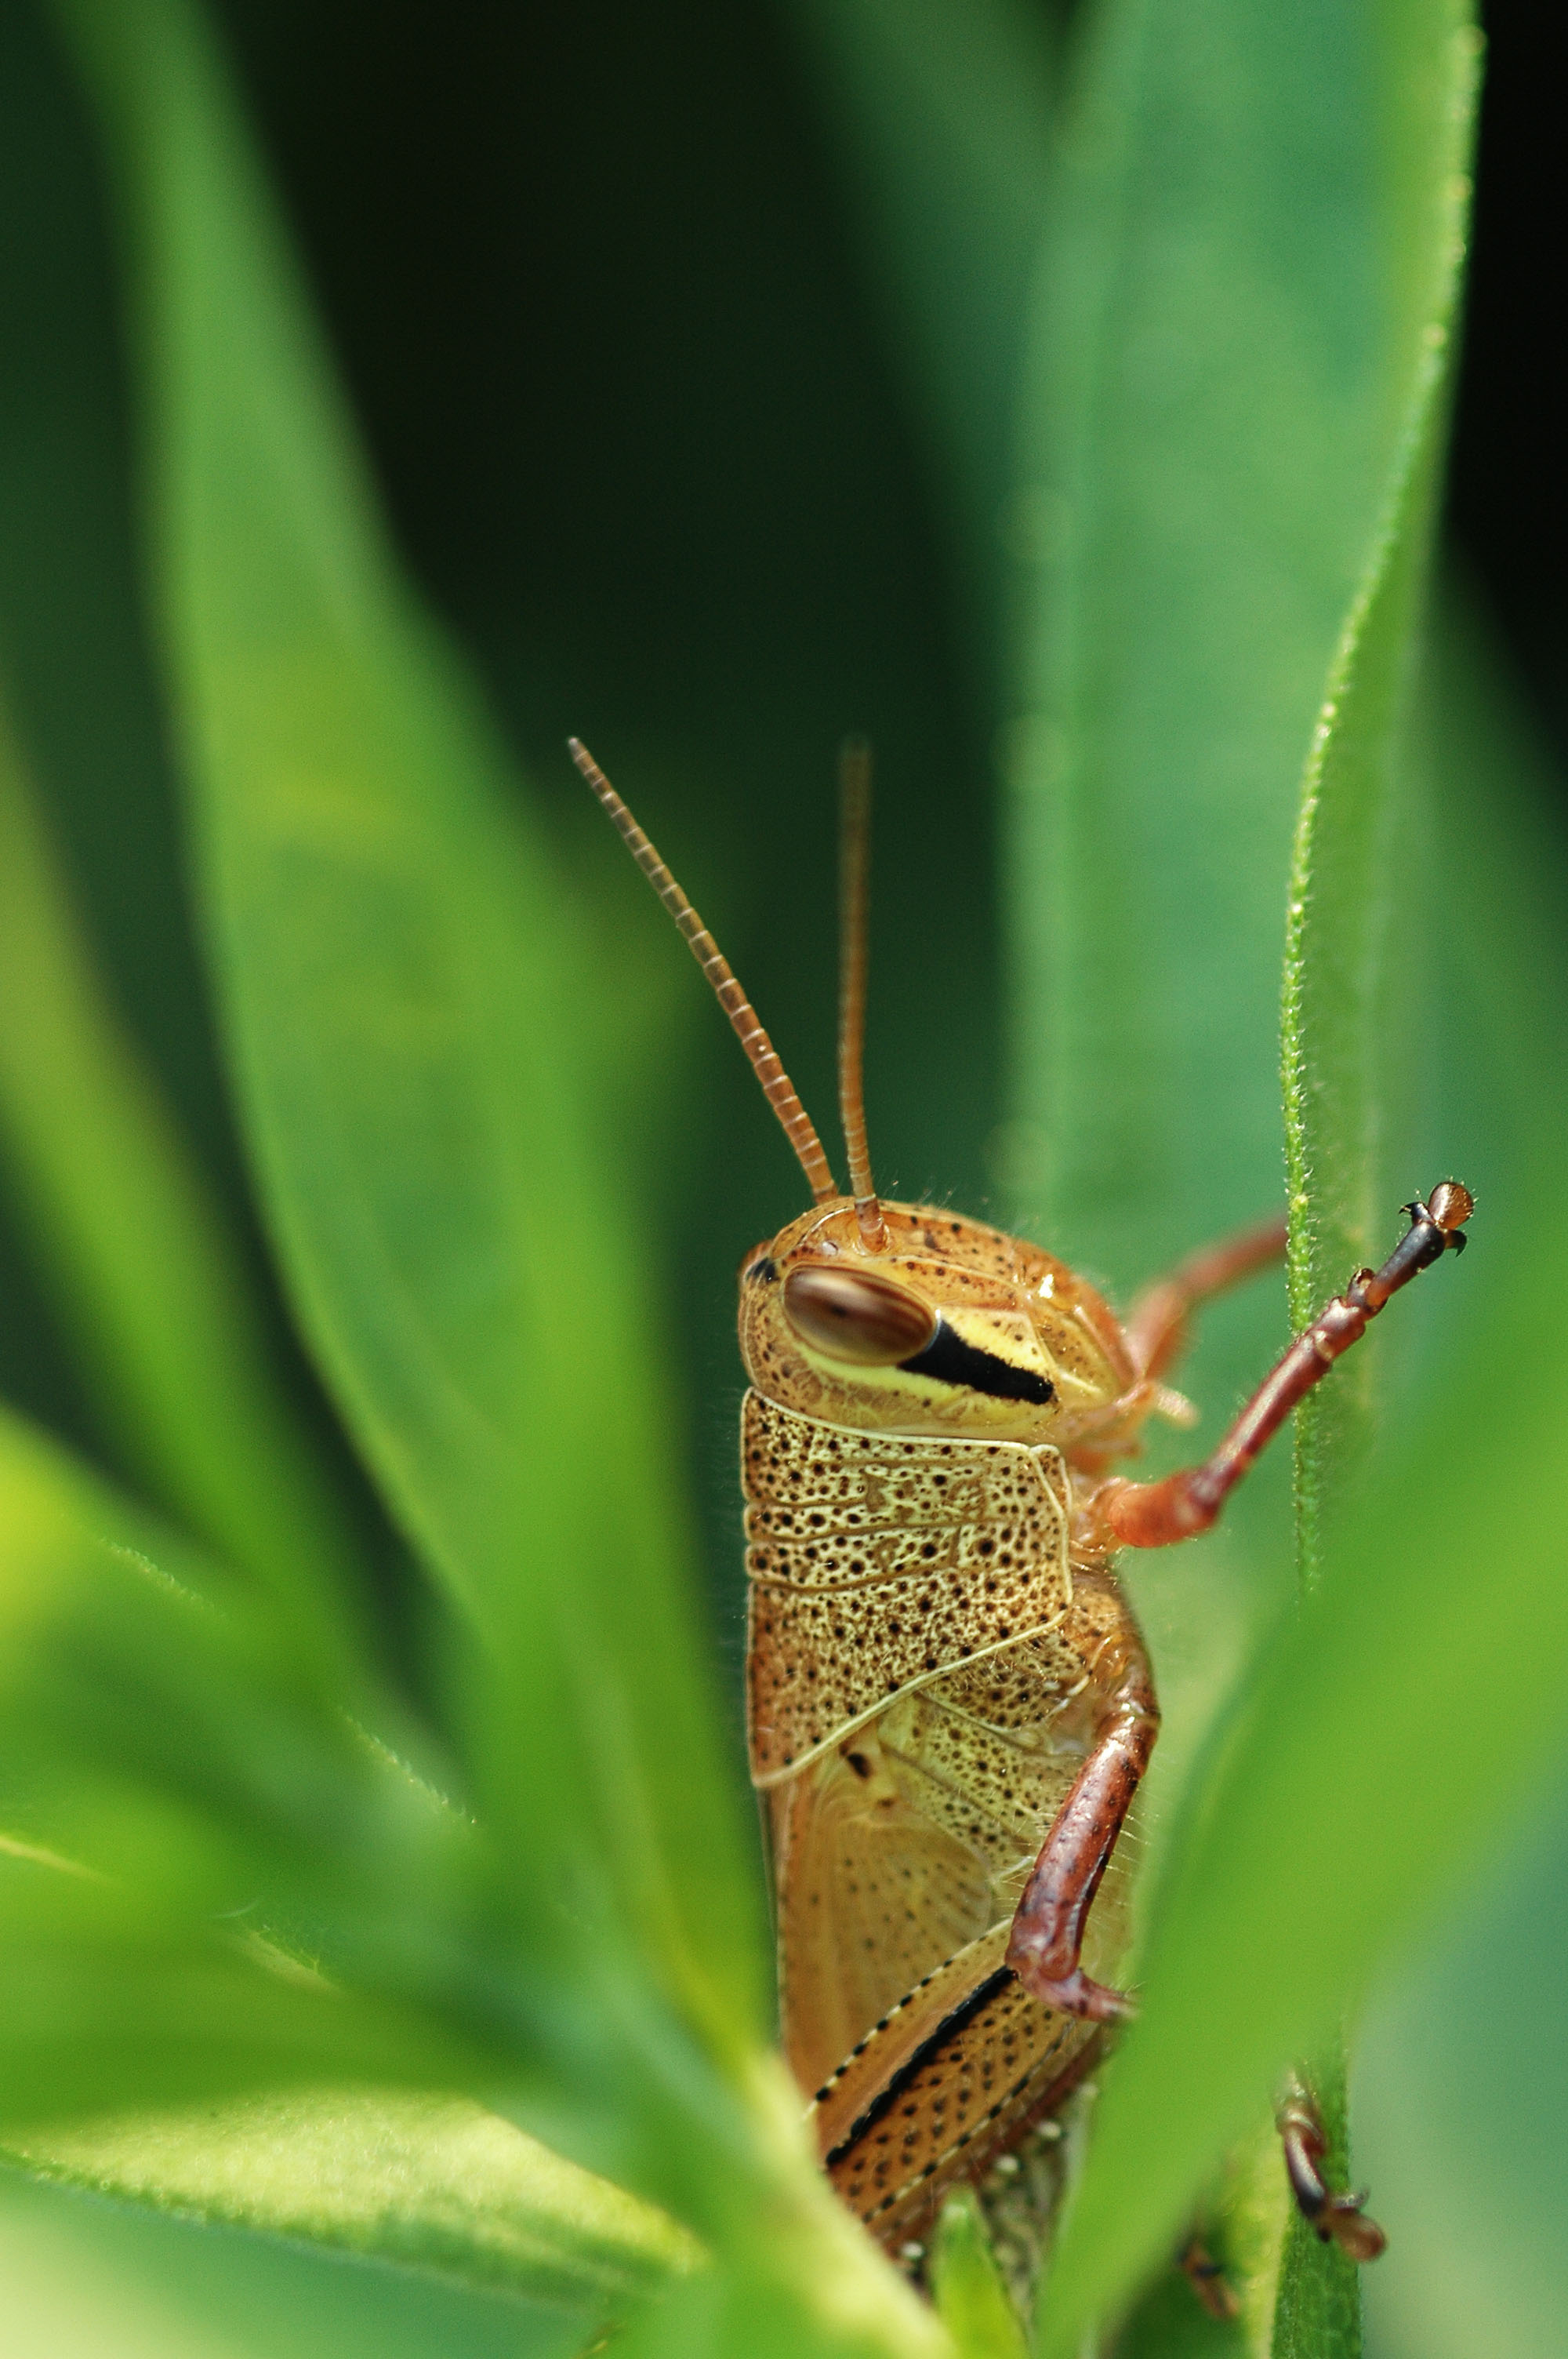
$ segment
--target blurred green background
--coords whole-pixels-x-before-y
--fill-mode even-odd
[[[801,18],[781,6],[519,8],[227,0],[226,21],[410,566],[476,661],[522,760],[595,942],[643,1036],[618,1043],[620,1148],[660,1245],[654,1282],[681,1342],[669,1388],[697,1494],[737,1748],[741,1628],[731,1278],[741,1252],[798,1209],[798,1181],[738,1056],[564,758],[564,737],[580,732],[621,786],[724,944],[823,1126],[833,1097],[834,745],[850,727],[871,734],[880,764],[868,1095],[881,1186],[1006,1219],[1019,1141],[1007,1128],[999,794],[1008,712],[975,610],[972,556],[954,529]],[[81,103],[35,8],[0,0],[0,636],[13,705],[115,992],[245,1238],[298,1395],[338,1463],[382,1577],[391,1647],[417,1689],[427,1607],[333,1428],[267,1276],[219,1075],[182,875],[173,781],[136,579],[130,429],[113,254]],[[1368,2352],[1386,2359],[1568,2350],[1568,2177],[1557,2144],[1568,2108],[1568,1785],[1422,1951],[1389,1974],[1357,2069],[1358,2159],[1394,2244],[1368,2282]],[[518,2314],[481,2297],[27,2186],[13,2175],[0,2198],[0,2353],[92,2354],[518,2351]],[[1520,713],[1520,784],[1555,847],[1563,737],[1562,461],[1543,388],[1544,131],[1529,12],[1498,10],[1452,498],[1452,553]],[[112,1467],[116,1464],[14,1226],[0,1221],[0,1392]],[[1199,1690],[1227,1674],[1252,1608],[1242,1603],[1214,1662],[1189,1622],[1175,1674]],[[1028,535],[1030,518],[999,513],[998,535]],[[1516,1698],[1490,1704],[1504,1745]]]

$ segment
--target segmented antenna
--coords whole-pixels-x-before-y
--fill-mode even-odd
[[[871,763],[870,745],[860,737],[848,738],[840,749],[840,963],[838,1064],[840,1114],[856,1213],[864,1244],[872,1253],[885,1249],[890,1240],[873,1183],[868,1147],[863,1093],[863,1049],[868,959],[867,908]]]
[[[579,740],[568,740],[572,760],[624,840],[635,860],[678,927],[728,1016],[819,1203],[833,1200],[839,1194],[819,1139],[768,1037],[729,964],[654,845]]]

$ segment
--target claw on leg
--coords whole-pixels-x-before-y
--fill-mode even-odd
[[[1406,1206],[1412,1225],[1379,1270],[1358,1269],[1344,1294],[1335,1298],[1293,1343],[1263,1381],[1208,1459],[1155,1482],[1141,1484],[1113,1478],[1097,1495],[1108,1544],[1159,1549],[1193,1537],[1213,1526],[1229,1495],[1292,1411],[1346,1351],[1357,1343],[1392,1296],[1427,1266],[1465,1246],[1464,1226],[1474,1211],[1474,1197],[1460,1182],[1446,1180],[1433,1190],[1430,1201]],[[1158,1359],[1163,1311],[1152,1318],[1143,1348]]]
[[[1033,1955],[1015,1930],[1007,1960],[1031,1995],[1054,2010],[1086,2020],[1107,2023],[1130,2021],[1136,2016],[1136,2006],[1128,1995],[1092,1979],[1076,1963],[1065,1973],[1053,1973],[1044,1959]]]
[[[1208,2315],[1227,2323],[1239,2317],[1239,2302],[1219,2263],[1215,2260],[1199,2236],[1195,2233],[1178,2257],[1178,2265]]]
[[[1353,2260],[1364,2264],[1379,2257],[1386,2248],[1387,2237],[1377,2222],[1363,2212],[1368,2193],[1330,2190],[1321,2169],[1328,2144],[1316,2103],[1299,2081],[1291,2087],[1275,2115],[1292,2192],[1299,2210],[1322,2241],[1333,2241]]]

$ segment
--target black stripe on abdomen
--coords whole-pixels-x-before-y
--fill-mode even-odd
[[[910,2085],[941,2049],[971,2024],[1014,1977],[1013,1968],[1003,1964],[979,1984],[957,2007],[950,2011],[882,2087],[838,2145],[825,2157],[823,2168],[830,2171],[843,2161],[889,2112]]]

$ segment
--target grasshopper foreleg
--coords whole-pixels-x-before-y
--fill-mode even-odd
[[[1229,1495],[1300,1400],[1324,1377],[1338,1357],[1361,1339],[1369,1321],[1396,1292],[1446,1252],[1464,1248],[1463,1225],[1474,1210],[1471,1193],[1458,1182],[1445,1180],[1433,1190],[1430,1201],[1406,1206],[1412,1225],[1379,1270],[1362,1269],[1292,1343],[1245,1407],[1210,1458],[1151,1484],[1115,1481],[1106,1484],[1097,1505],[1109,1542],[1144,1548],[1161,1548],[1210,1528]]]
[[[1006,1960],[1032,1995],[1054,2010],[1094,2021],[1119,2020],[1132,2012],[1125,1995],[1088,1977],[1079,1960],[1088,1914],[1156,1740],[1160,1720],[1147,1659],[1130,1617],[1120,1618],[1096,1661],[1097,1679],[1103,1682],[1107,1701],[1092,1748],[1049,1831],[1013,1920]]]

